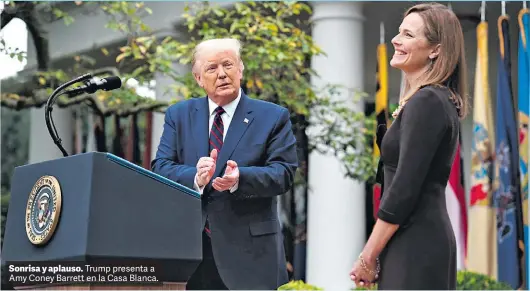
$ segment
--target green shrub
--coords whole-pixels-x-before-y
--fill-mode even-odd
[[[375,284],[369,288],[368,287],[360,286],[357,287],[352,290],[377,290],[378,288],[377,289],[377,284]]]
[[[503,282],[499,282],[488,276],[468,271],[459,271],[457,275],[457,289],[460,290],[514,290],[511,286]]]
[[[458,271],[457,276],[457,290],[514,290],[511,286],[505,283],[497,281],[490,277],[485,275],[468,271]],[[296,281],[292,281],[279,287],[278,290],[323,290],[323,289],[306,283],[300,280]],[[352,290],[377,290],[377,285],[372,286],[374,287],[368,288],[360,286]]]
[[[298,280],[296,281],[291,281],[279,287],[278,290],[321,290],[323,289],[309,284],[306,284],[303,280]]]

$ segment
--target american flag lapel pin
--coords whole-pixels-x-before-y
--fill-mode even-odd
[[[244,120],[244,123],[248,123],[249,121],[246,117]]]

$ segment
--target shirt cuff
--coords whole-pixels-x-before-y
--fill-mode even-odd
[[[194,182],[194,189],[202,195],[204,190],[205,186],[199,187],[197,181],[197,175],[195,175]]]
[[[229,189],[230,193],[235,193],[233,192],[237,191],[239,183],[239,180],[237,180],[233,187]]]

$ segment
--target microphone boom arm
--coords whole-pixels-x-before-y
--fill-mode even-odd
[[[53,141],[61,151],[64,157],[68,157],[68,154],[64,148],[61,143],[61,139],[59,137],[51,116],[51,113],[53,109],[53,106],[56,100],[62,94],[58,94],[65,88],[71,85],[88,79],[92,77],[92,75],[88,73],[76,78],[61,85],[55,89],[48,99],[45,108],[45,119],[48,131]]]

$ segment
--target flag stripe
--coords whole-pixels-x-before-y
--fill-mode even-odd
[[[461,159],[460,150],[460,145],[459,143],[451,171],[448,184],[446,188],[446,203],[448,212],[456,239],[457,247],[457,269],[465,269],[465,259],[467,240],[466,236],[467,232],[467,216],[465,196],[465,192],[462,185]]]
[[[498,26],[500,53],[498,62],[497,85],[497,95],[496,110],[497,114],[496,127],[496,147],[494,200],[497,212],[497,240],[498,280],[508,283],[515,289],[521,288],[523,283],[521,259],[522,251],[520,247],[522,243],[522,217],[519,172],[519,163],[517,123],[515,117],[515,110],[513,102],[512,83],[510,71],[511,67],[510,38],[508,17],[504,15],[498,18]]]
[[[376,124],[376,128],[382,124],[389,125],[388,110],[388,70],[387,51],[386,44],[382,43],[377,46],[377,70],[376,74],[377,84],[375,100]],[[380,153],[379,149],[376,144],[376,139],[374,135],[374,156],[375,158],[379,157]]]
[[[380,150],[377,144],[377,130],[380,125],[385,125],[389,126],[388,105],[388,70],[387,49],[385,43],[380,43],[377,47],[377,57],[376,80],[376,90],[375,103],[376,121],[374,133],[373,148],[373,156],[376,162],[380,155]],[[376,181],[372,187],[372,191],[373,213],[374,219],[377,219],[377,210],[378,210],[383,189],[380,181],[376,177]],[[378,176],[381,177],[382,163],[379,161],[376,171],[378,171]]]
[[[518,106],[519,112],[518,116],[519,122],[519,164],[521,189],[522,211],[524,230],[524,236],[523,247],[526,258],[525,268],[526,272],[525,288],[529,289],[530,275],[529,266],[530,264],[528,232],[528,186],[529,182],[528,169],[528,162],[530,154],[529,135],[529,131],[528,127],[530,111],[530,50],[528,49],[529,33],[529,17],[530,10],[526,9],[521,9],[518,15],[518,21],[520,34],[518,56]]]
[[[495,136],[493,128],[493,122],[490,97],[488,58],[488,23],[484,21],[477,26],[477,55],[474,90],[473,121],[472,156],[471,165],[471,187],[469,213],[467,259],[466,266],[468,270],[484,274],[494,278],[497,278],[496,248],[495,217],[491,203],[492,171],[492,164]]]

